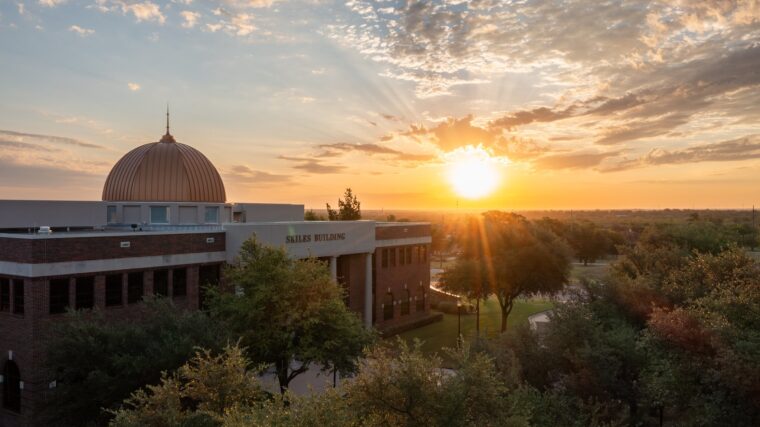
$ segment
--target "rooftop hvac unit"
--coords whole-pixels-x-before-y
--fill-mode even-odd
[[[48,234],[52,233],[51,227],[49,226],[40,226],[38,230],[38,234]]]

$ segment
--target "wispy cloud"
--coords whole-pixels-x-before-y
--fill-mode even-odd
[[[343,165],[326,164],[311,158],[287,156],[280,156],[277,158],[297,163],[293,168],[314,174],[331,174],[340,173],[346,169]]]
[[[95,33],[96,32],[92,29],[84,28],[77,25],[73,25],[69,27],[69,31],[71,31],[78,34],[78,35],[82,37],[86,37],[91,35]]]
[[[166,18],[159,5],[148,0],[142,1],[112,0],[95,0],[96,8],[103,12],[108,12],[119,11],[125,15],[129,14],[133,15],[137,22],[149,21],[156,22],[160,24],[165,24]]]
[[[25,142],[29,140],[37,142],[48,142],[56,144],[62,144],[87,148],[104,149],[105,147],[100,145],[84,142],[80,140],[72,138],[59,136],[30,133],[20,132],[8,130],[0,130],[0,138],[2,138],[6,141]]]
[[[285,183],[290,181],[291,177],[287,175],[275,174],[263,171],[255,170],[245,165],[235,165],[225,174],[225,178],[237,182],[246,184],[247,186],[266,185],[274,183]]]
[[[193,28],[196,24],[201,15],[200,13],[187,10],[180,12],[180,14],[185,21],[180,25],[185,28]]]
[[[61,4],[65,3],[66,0],[38,0],[38,3],[43,6],[50,7],[55,7]]]
[[[141,85],[137,83],[132,82],[128,82],[127,85],[129,90],[135,92],[135,91],[139,91],[141,89]]]

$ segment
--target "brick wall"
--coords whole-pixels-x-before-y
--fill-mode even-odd
[[[374,276],[375,289],[374,300],[374,325],[381,330],[412,322],[426,316],[429,311],[429,294],[430,272],[429,245],[420,245],[399,246],[384,248],[378,248],[375,253],[374,266],[375,271]],[[393,312],[393,319],[384,320],[384,306],[389,290],[393,295],[394,299]],[[397,251],[395,266],[388,263],[387,267],[383,267],[383,259],[384,249]],[[400,263],[399,253],[408,247],[412,248],[412,263]],[[409,310],[409,314],[402,314],[402,303],[405,298],[407,289],[411,298]],[[416,298],[420,301],[423,297],[425,293],[424,310],[417,310]],[[423,256],[420,251],[419,247],[425,247]]]
[[[375,236],[376,240],[385,240],[405,238],[423,237],[427,237],[431,236],[431,231],[430,224],[417,224],[411,223],[409,224],[398,223],[391,225],[378,224],[375,231]]]
[[[225,232],[209,233],[142,235],[138,232],[119,236],[70,237],[28,238],[0,237],[0,261],[24,263],[45,263],[95,260],[134,257],[155,256],[171,254],[180,254],[225,251]],[[130,241],[130,248],[121,248],[121,242]],[[213,243],[205,242],[208,237],[215,238]]]

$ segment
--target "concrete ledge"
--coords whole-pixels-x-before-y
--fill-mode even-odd
[[[439,312],[435,313],[430,313],[425,317],[416,319],[400,325],[396,325],[380,331],[381,338],[388,338],[401,333],[437,322],[443,320],[443,314]]]

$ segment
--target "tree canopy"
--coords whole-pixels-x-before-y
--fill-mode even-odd
[[[495,295],[501,308],[501,330],[505,332],[507,325],[507,318],[511,311],[515,299],[521,296],[539,293],[552,293],[560,290],[567,281],[569,272],[569,250],[566,244],[550,230],[532,223],[518,215],[500,212],[487,212],[480,218],[472,220],[462,238],[461,246],[462,256],[455,266],[444,273],[442,277],[442,285],[447,289],[457,292],[467,289],[466,293],[470,295]]]
[[[236,336],[240,336],[250,358],[254,361],[273,365],[283,393],[287,388],[290,381],[313,365],[348,375],[356,370],[356,359],[373,339],[372,333],[364,328],[357,314],[349,311],[343,301],[341,288],[332,280],[325,264],[315,259],[298,260],[290,258],[284,248],[274,248],[261,245],[253,238],[243,243],[238,260],[225,270],[226,281],[236,292],[218,291],[213,293],[210,308],[213,318],[217,319]]]
[[[326,204],[326,208],[328,213],[328,219],[332,221],[348,221],[361,219],[361,204],[356,195],[352,192],[351,188],[346,188],[343,198],[338,200],[338,211],[332,209],[329,203]]]

